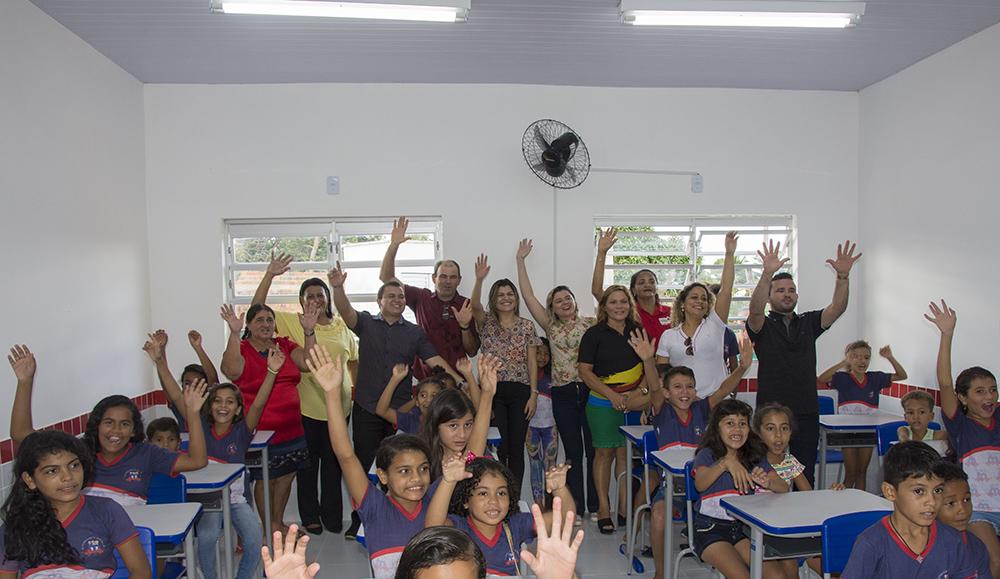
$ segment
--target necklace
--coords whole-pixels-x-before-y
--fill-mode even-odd
[[[924,548],[919,551],[913,549],[905,537],[899,532],[894,523],[891,514],[888,518],[891,527],[896,536],[900,538],[904,543],[909,550],[916,556],[918,563],[922,563],[924,558],[922,554],[923,550],[925,550],[927,546],[925,542]],[[929,536],[928,539],[929,542]]]

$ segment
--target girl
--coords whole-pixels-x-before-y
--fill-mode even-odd
[[[545,474],[548,468],[554,465],[558,455],[559,437],[552,411],[549,343],[547,339],[541,337],[542,343],[537,346],[536,361],[538,367],[538,385],[539,395],[535,414],[529,423],[529,431],[526,446],[530,464],[531,484],[534,502],[541,507],[545,508]]]
[[[707,429],[699,446],[693,464],[694,483],[701,496],[695,505],[695,513],[693,546],[697,555],[731,579],[749,577],[750,543],[744,533],[742,524],[732,519],[719,503],[727,495],[753,494],[757,488],[778,492],[786,492],[790,489],[777,475],[766,460],[766,451],[762,442],[750,428],[752,408],[742,401],[728,399],[720,402],[712,411]],[[774,561],[764,562],[764,576],[778,577],[785,576],[781,564]]]
[[[518,496],[511,472],[502,464],[490,458],[477,458],[468,463],[459,457],[453,457],[446,463],[445,472],[430,504],[425,526],[451,525],[467,533],[484,553],[488,574],[505,576],[518,575],[518,554],[522,543],[532,540],[535,535],[532,516],[528,513],[511,512],[511,508],[517,509]],[[565,485],[568,465],[559,465],[549,469],[545,476],[547,490],[566,504],[572,506],[572,498]],[[552,513],[546,513],[544,523],[546,530],[552,525]]]
[[[160,357],[154,358],[151,350],[144,345],[144,349],[154,362],[161,387],[166,394],[168,407],[177,421],[181,431],[187,431],[186,423],[183,412],[184,407],[180,389],[171,389],[166,380],[168,376],[170,384],[177,384],[171,373],[167,362],[166,351],[169,338],[165,330],[159,329],[149,335],[147,346],[156,346]],[[198,379],[204,380],[211,387],[219,382],[217,370],[202,345],[202,338],[199,332],[191,329],[188,333],[188,339],[199,360],[199,364],[189,364],[183,368],[180,379],[180,385],[186,389]]]
[[[890,386],[892,382],[906,379],[907,375],[905,371],[893,355],[888,345],[880,349],[879,354],[889,361],[895,371],[891,374],[868,371],[872,352],[871,347],[866,341],[857,341],[848,345],[845,351],[845,359],[827,370],[819,376],[818,381],[828,385],[838,392],[838,412],[842,414],[873,414],[878,410],[880,391]],[[872,447],[843,448],[845,477],[844,487],[865,490],[867,469],[872,456]],[[841,367],[847,371],[838,371]]]
[[[182,394],[190,429],[188,454],[179,454],[146,443],[141,414],[135,404],[127,397],[120,395],[109,396],[98,402],[90,413],[82,439],[96,457],[95,473],[92,483],[84,491],[90,495],[106,496],[123,505],[145,504],[151,475],[156,472],[169,475],[200,469],[207,464],[205,440],[198,412],[205,400],[207,385],[202,381],[198,381]],[[31,401],[36,364],[33,355],[25,345],[13,347],[8,357],[18,381],[11,417],[11,438],[18,443],[34,431],[31,408]]]
[[[81,440],[61,431],[33,432],[22,440],[13,469],[14,482],[1,510],[5,522],[0,535],[0,577],[32,576],[37,577],[71,577],[94,578],[109,577],[117,568],[113,550],[118,550],[131,578],[150,578],[151,570],[133,524],[123,508],[112,500],[102,497],[85,497],[80,491],[94,476],[94,465],[91,452]]]
[[[490,270],[485,255],[480,255],[476,262],[475,271],[476,279],[471,298],[474,317],[481,341],[481,353],[495,355],[505,362],[498,372],[498,386],[493,408],[496,423],[502,438],[498,451],[500,461],[510,468],[519,487],[524,474],[524,453],[521,446],[527,435],[529,421],[535,413],[538,398],[536,348],[537,336],[533,322],[519,316],[519,296],[516,288],[510,280],[502,279],[495,282],[489,291],[488,312],[481,305],[482,282]]]
[[[912,440],[922,441],[937,440],[948,440],[948,433],[942,430],[932,430],[927,427],[934,416],[935,399],[930,393],[920,390],[915,390],[903,396],[901,403],[907,425],[900,426],[897,432],[900,442]]]
[[[409,367],[404,364],[398,364],[393,367],[392,377],[381,395],[376,406],[376,414],[386,420],[396,425],[398,431],[408,434],[417,435],[422,429],[427,410],[431,402],[444,388],[437,375],[421,380],[414,388],[414,398],[398,409],[392,409],[390,405],[397,386],[409,375]]]
[[[969,477],[969,482],[973,503],[973,512],[968,527],[986,546],[989,553],[991,571],[994,577],[1000,577],[1000,483],[996,479],[997,465],[1000,461],[1000,427],[995,416],[998,398],[996,377],[989,371],[979,366],[965,369],[952,382],[951,349],[957,317],[955,312],[942,300],[940,306],[930,303],[930,314],[924,317],[934,323],[941,333],[937,361],[937,376],[940,390],[942,414],[952,447]]]
[[[376,578],[392,577],[395,573],[400,554],[406,544],[424,525],[425,510],[430,500],[429,491],[437,487],[431,484],[430,451],[422,438],[404,434],[387,437],[380,443],[375,461],[377,476],[386,489],[385,494],[371,483],[352,446],[345,423],[338,420],[330,420],[328,424],[331,443],[341,466],[349,495],[366,529],[366,545],[370,554],[372,569]],[[342,411],[339,387],[342,377],[342,366],[339,358],[331,358],[324,348],[312,348],[306,362],[316,381],[326,392],[327,412],[334,417]],[[480,365],[484,399],[491,399],[495,388],[495,368],[488,362]],[[484,447],[486,435],[484,430],[482,440]]]

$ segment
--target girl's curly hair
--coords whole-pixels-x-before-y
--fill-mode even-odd
[[[143,442],[145,438],[142,416],[134,402],[126,396],[120,395],[111,395],[100,400],[94,407],[89,416],[83,437],[84,441],[94,454],[100,452],[100,446],[98,432],[100,423],[108,409],[115,407],[125,407],[131,412],[133,424],[133,432],[130,442],[136,444]]]
[[[519,499],[519,492],[512,473],[507,466],[492,458],[486,457],[478,457],[469,463],[466,468],[473,476],[457,483],[449,507],[449,513],[465,517],[469,515],[469,511],[466,505],[470,499],[474,490],[479,484],[484,474],[492,474],[502,477],[506,482],[509,502],[508,510],[503,519],[504,524],[509,521],[512,511],[516,512]]]
[[[4,520],[4,539],[5,553],[0,553],[6,560],[23,562],[32,567],[47,565],[78,564],[82,562],[80,554],[69,544],[66,533],[49,501],[37,490],[29,489],[22,475],[33,477],[42,460],[48,455],[65,452],[75,455],[80,461],[84,473],[83,482],[84,487],[94,478],[94,458],[84,442],[64,432],[51,430],[35,432],[26,437],[21,444],[13,469],[14,482],[9,494],[0,511]]]

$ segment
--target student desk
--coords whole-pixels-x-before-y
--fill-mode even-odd
[[[750,579],[761,579],[764,559],[763,539],[765,534],[790,538],[816,537],[822,535],[822,524],[827,518],[857,512],[884,510],[892,510],[892,503],[885,499],[857,489],[848,489],[840,491],[826,490],[780,493],[764,493],[753,495],[728,497],[721,500],[721,506],[735,519],[746,523],[751,529],[751,556]]]
[[[672,579],[673,567],[670,563],[673,550],[672,514],[673,510],[673,479],[677,477],[684,478],[686,464],[694,459],[695,447],[677,445],[663,450],[655,451],[651,454],[654,464],[664,470],[664,479],[663,483],[664,491],[665,524],[663,544],[664,554],[664,564],[663,575],[665,579]]]
[[[631,481],[631,477],[634,453],[633,452],[634,447],[639,449],[641,454],[644,452],[643,441],[644,434],[653,430],[653,427],[648,425],[627,425],[619,427],[620,432],[626,437],[626,458],[625,479],[621,484],[625,486],[624,490],[627,496],[626,519],[626,537],[631,537],[631,533],[633,522],[633,497]],[[626,554],[628,569],[631,569],[631,553]]]
[[[233,566],[233,549],[232,538],[231,499],[230,485],[237,479],[244,474],[246,469],[243,464],[233,463],[209,463],[206,467],[197,470],[184,473],[187,480],[187,495],[208,494],[221,491],[221,508],[223,515],[223,523],[225,578],[230,579],[234,577]]]
[[[183,544],[184,548],[186,574],[189,578],[197,576],[196,550],[194,543],[194,535],[191,531],[194,524],[203,509],[201,503],[187,503],[142,505],[131,505],[124,508],[134,525],[150,528],[154,535],[154,541],[158,543]]]
[[[825,488],[827,448],[827,436],[830,431],[834,431],[838,433],[870,433],[874,435],[877,427],[882,424],[899,421],[902,417],[882,412],[878,412],[868,415],[838,414],[819,415],[819,470],[816,481],[816,488]],[[873,449],[877,445],[877,441],[871,445]]]
[[[261,455],[263,495],[264,499],[264,510],[263,517],[265,537],[265,546],[270,544],[269,540],[271,533],[271,514],[269,480],[269,459],[268,446],[275,433],[274,431],[262,430],[257,430],[254,434],[254,436],[249,447],[249,452],[255,452],[259,451]],[[247,496],[248,503],[252,498]]]

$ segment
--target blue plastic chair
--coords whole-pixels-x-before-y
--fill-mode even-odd
[[[624,425],[628,426],[631,425],[641,425],[642,411],[629,411],[624,413]]]
[[[898,431],[899,427],[907,425],[907,422],[901,420],[881,425],[876,428],[878,447],[878,452],[879,456],[884,456],[895,442],[898,442]],[[941,425],[936,422],[931,422],[927,425],[929,430],[941,430]]]
[[[632,521],[631,537],[626,537],[627,543],[620,546],[619,553],[631,558],[632,570],[639,574],[644,573],[644,565],[635,554],[639,529],[642,515],[651,510],[652,506],[649,471],[650,467],[654,464],[652,458],[652,453],[658,449],[657,439],[655,431],[650,431],[643,434],[642,451],[643,449],[642,466],[634,468],[631,474],[632,478],[636,479],[645,484],[645,502],[634,509]],[[631,553],[626,553],[627,545],[630,538],[633,549]]]
[[[701,561],[693,549],[693,545],[695,533],[694,528],[694,503],[699,500],[700,494],[696,488],[693,475],[693,461],[686,463],[684,471],[685,493],[685,498],[687,515],[686,520],[688,547],[679,551],[675,558],[674,563],[673,577],[679,577],[679,568],[682,558],[689,555]],[[665,533],[671,530],[666,528]],[[665,558],[670,555],[665,553]]]
[[[829,579],[832,574],[842,573],[846,565],[858,535],[892,511],[867,511],[847,514],[829,518],[822,523],[822,569],[825,579]]]
[[[162,504],[181,503],[186,502],[186,479],[183,475],[171,476],[160,473],[154,473],[151,478],[148,490],[147,504]]]
[[[153,532],[148,527],[136,527],[141,545],[151,567],[152,579],[157,579],[157,572],[156,557]],[[129,575],[128,570],[120,556],[116,548],[114,553],[117,564],[117,568],[114,574],[111,575],[111,579],[128,579]]]
[[[836,414],[836,408],[832,397],[828,396],[818,395],[819,411],[819,415],[829,415]],[[827,448],[827,464],[843,464],[843,455],[841,451]]]

